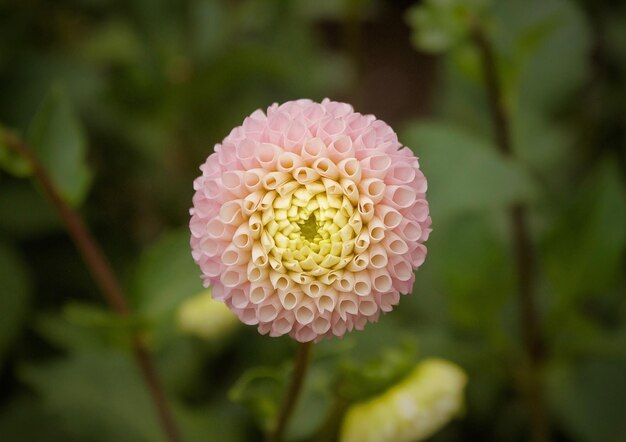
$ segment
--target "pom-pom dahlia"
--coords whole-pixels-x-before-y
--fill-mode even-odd
[[[427,183],[411,150],[399,143],[396,134],[387,124],[371,115],[356,113],[350,105],[326,99],[319,103],[304,99],[270,106],[265,113],[258,109],[230,133],[201,166],[202,175],[195,180],[190,222],[192,255],[201,270],[205,286],[212,286],[214,298],[225,303],[246,324],[257,325],[260,333],[275,336],[287,334],[302,342],[317,340],[325,336],[342,336],[353,329],[362,329],[367,322],[377,320],[381,312],[390,312],[401,296],[412,291],[414,271],[424,262],[431,221],[425,195]]]

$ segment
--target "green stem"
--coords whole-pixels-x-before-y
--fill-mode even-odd
[[[295,361],[295,365],[290,383],[279,412],[275,426],[268,436],[267,442],[282,442],[287,425],[296,405],[301,392],[308,368],[312,343],[308,342],[299,344]]]
[[[78,213],[63,200],[47,172],[36,156],[32,149],[18,136],[0,127],[0,137],[10,149],[27,161],[31,167],[35,178],[40,185],[45,195],[51,202],[100,289],[106,300],[111,307],[119,316],[124,317],[130,316],[131,312],[122,289],[109,263],[97,242]],[[132,340],[133,352],[138,366],[150,393],[166,438],[169,442],[177,442],[181,440],[152,358],[145,344],[136,332]]]
[[[528,225],[527,207],[518,203],[509,207],[508,213],[518,275],[518,295],[520,307],[521,324],[528,371],[525,382],[525,390],[530,421],[531,441],[542,442],[549,440],[549,434],[542,380],[542,365],[544,357],[544,346],[540,333],[540,326],[536,303],[535,266],[532,241]],[[482,30],[476,27],[472,36],[481,56],[490,111],[498,149],[507,157],[514,157],[509,119],[504,105],[502,92],[497,70],[496,59],[493,48]]]

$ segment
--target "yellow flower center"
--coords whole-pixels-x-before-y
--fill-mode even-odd
[[[329,188],[320,182],[301,184],[293,180],[277,189],[270,197],[265,199],[265,207],[260,214],[263,227],[261,238],[261,244],[268,257],[271,268],[276,272],[287,274],[297,283],[307,283],[334,270],[341,270],[353,259],[355,239],[361,230],[362,224],[360,215],[338,185],[331,188],[334,193],[329,193]]]

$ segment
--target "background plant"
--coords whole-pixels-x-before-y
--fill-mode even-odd
[[[302,399],[288,428],[288,438],[302,440],[334,434],[349,403],[377,395],[409,374],[419,358],[441,356],[462,366],[469,376],[464,416],[434,436],[432,440],[527,440],[530,436],[579,441],[624,441],[623,407],[626,400],[626,321],[625,294],[626,195],[624,189],[626,131],[624,6],[610,1],[405,1],[169,1],[33,0],[0,4],[0,120],[4,133],[16,133],[32,146],[62,195],[84,217],[118,274],[133,314],[122,319],[109,312],[40,187],[22,178],[31,174],[30,166],[0,146],[0,295],[1,434],[19,440],[163,440],[163,435],[132,355],[131,333],[140,336],[152,354],[184,440],[257,440],[276,414],[294,351],[291,340],[260,337],[252,328],[226,326],[209,337],[180,326],[182,305],[203,291],[188,250],[187,215],[196,168],[227,131],[254,108],[299,97],[344,99],[404,130],[399,138],[418,152],[427,178],[434,226],[427,263],[418,273],[415,294],[404,298],[395,312],[361,333],[317,345]],[[532,254],[533,301],[540,354],[529,370],[520,317],[518,273],[507,208],[523,203]],[[481,43],[490,49],[513,155],[502,155],[498,147]],[[528,385],[540,388],[545,429],[529,434]]]

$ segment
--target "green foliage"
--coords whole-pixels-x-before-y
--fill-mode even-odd
[[[0,193],[0,230],[13,236],[21,238],[49,233],[58,229],[61,223],[49,202],[29,183],[25,182],[18,182],[5,185]]]
[[[199,271],[193,260],[189,251],[189,239],[190,235],[187,229],[182,229],[165,235],[143,254],[136,271],[135,288],[137,296],[137,305],[139,312],[156,321],[166,314],[173,312],[182,301],[192,295],[199,293],[202,289]]]
[[[85,135],[63,91],[58,87],[53,87],[44,100],[33,120],[28,133],[28,141],[38,159],[49,174],[52,181],[61,196],[72,205],[79,205],[87,194],[91,181],[91,173],[86,163],[86,140]]]
[[[61,442],[71,440],[69,434],[58,426],[58,421],[46,408],[39,399],[26,395],[22,395],[15,398],[8,403],[4,407],[3,413],[0,417],[0,433],[5,438],[12,440],[45,440],[53,442]]]
[[[506,240],[494,219],[498,219],[498,215],[488,211],[486,215],[468,214],[455,217],[453,221],[443,226],[434,237],[430,247],[432,251],[430,264],[433,270],[437,285],[448,295],[448,314],[453,322],[470,333],[480,333],[496,344],[503,338],[505,324],[504,309],[515,290],[516,277],[514,267],[506,247]],[[499,272],[493,272],[496,267]],[[484,284],[488,279],[489,285]]]
[[[229,391],[229,398],[233,401],[240,403],[251,410],[261,427],[266,431],[270,429],[278,413],[283,393],[287,384],[287,369],[279,369],[272,367],[256,367],[246,371],[238,380]]]
[[[597,441],[618,442],[626,439],[626,424],[623,418],[623,406],[626,395],[626,378],[622,375],[626,370],[626,359],[611,358],[613,359],[580,361],[576,366],[564,364],[555,364],[548,373],[548,390],[552,404],[560,421],[572,438],[585,442]]]
[[[198,269],[190,255],[189,236],[187,229],[182,229],[165,235],[143,254],[136,269],[133,286],[136,299],[137,314],[149,321],[153,344],[157,346],[161,346],[171,342],[173,332],[177,330],[176,319],[177,310],[185,299],[197,294],[203,289]]]
[[[563,303],[574,302],[578,299],[595,296],[609,289],[617,283],[618,277],[622,276],[624,253],[626,249],[626,196],[623,178],[614,164],[607,158],[595,168],[579,190],[571,205],[559,215],[546,238],[544,256],[545,270],[555,296]]]
[[[429,180],[429,198],[433,219],[442,222],[454,215],[466,211],[473,211],[505,207],[510,203],[531,200],[535,191],[533,181],[520,165],[502,157],[491,143],[454,126],[443,123],[429,122],[421,122],[408,127],[402,135],[404,142],[415,150],[420,159],[420,164]]]
[[[164,440],[150,396],[133,360],[129,334],[140,332],[152,353],[185,441],[258,441],[275,417],[291,371],[294,346],[289,338],[272,339],[246,326],[209,338],[184,334],[178,321],[183,303],[203,292],[200,274],[189,253],[188,210],[198,166],[229,131],[254,109],[293,98],[341,97],[403,129],[398,139],[415,150],[428,181],[434,230],[428,242],[428,258],[417,274],[414,293],[364,331],[316,344],[302,395],[287,429],[287,440],[302,441],[338,433],[346,406],[375,397],[405,377],[420,359],[433,356],[456,362],[468,375],[465,414],[432,440],[527,440],[527,416],[520,386],[524,368],[516,266],[507,209],[516,202],[527,206],[541,336],[546,348],[544,377],[551,434],[556,441],[624,441],[626,306],[624,299],[626,242],[625,140],[626,42],[624,6],[587,0],[424,0],[408,8],[379,0],[314,1],[258,0],[132,0],[120,3],[95,0],[34,1],[0,5],[0,129],[22,134],[34,149],[66,201],[78,207],[120,276],[134,314],[120,319],[105,306],[46,197],[30,182],[16,178],[33,177],[28,164],[0,141],[0,212],[0,364],[2,378],[0,436],[1,440]],[[497,150],[476,31],[482,32],[493,49],[505,112],[510,124],[514,155],[506,158]],[[411,78],[414,63],[421,74],[413,80],[425,103],[389,102],[395,79]],[[400,17],[408,24],[418,56],[409,51]],[[429,118],[412,119],[427,109]]]
[[[566,0],[516,0],[504,2],[494,2],[493,14],[496,25],[492,36],[492,40],[500,52],[506,66],[504,82],[510,90],[507,94],[517,109],[527,109],[548,114],[558,109],[563,103],[585,80],[588,74],[588,60],[591,42],[589,28],[580,10],[574,2]]]
[[[7,245],[0,242],[0,311],[4,312],[2,321],[0,321],[0,367],[4,365],[5,353],[12,344],[18,334],[26,315],[29,302],[29,297],[30,285],[29,276],[21,259],[13,249]]]
[[[246,370],[229,391],[229,398],[233,401],[246,407],[253,415],[260,428],[269,431],[275,421],[288,384],[288,378],[292,372],[288,363],[275,367],[256,367]],[[332,365],[325,361],[314,361],[309,369],[302,390],[300,398],[287,429],[288,438],[298,440],[304,438],[311,437],[320,426],[325,418],[333,398],[332,389],[333,372]]]
[[[119,440],[124,441],[146,440],[157,441],[163,440],[146,388],[130,355],[114,352],[100,351],[98,352],[87,352],[37,367],[31,366],[23,367],[20,371],[20,378],[41,395],[46,410],[60,423],[62,428],[78,440],[101,441]]]
[[[0,168],[13,175],[19,177],[26,177],[32,175],[32,169],[30,164],[7,145],[6,136],[6,130],[0,126]]]
[[[412,42],[417,48],[426,52],[441,53],[462,45],[472,32],[482,11],[489,2],[488,0],[473,0],[469,1],[455,0],[427,0],[418,6],[412,8],[407,15],[407,21],[413,27]]]
[[[352,359],[347,359],[342,362],[339,368],[339,394],[345,399],[352,401],[357,401],[369,398],[381,393],[404,377],[415,366],[415,347],[408,341],[403,347],[385,349],[376,353],[373,359],[363,362]]]

